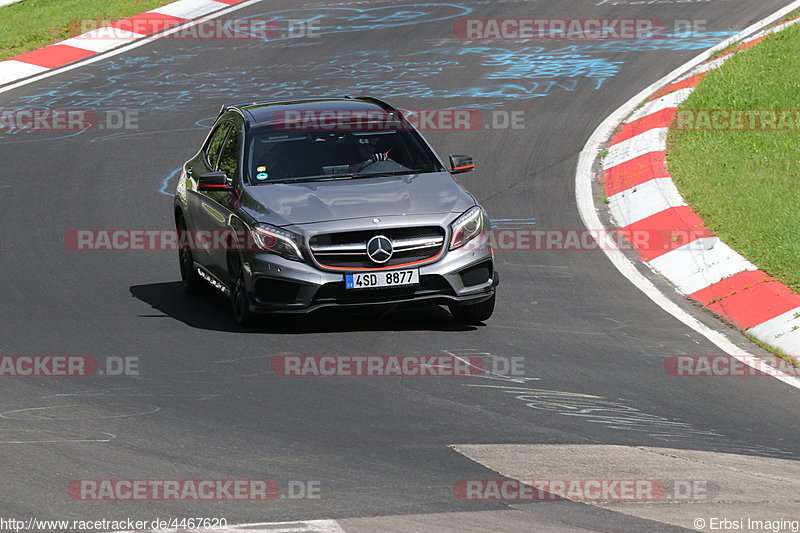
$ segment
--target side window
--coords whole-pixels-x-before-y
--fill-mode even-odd
[[[239,157],[241,145],[241,135],[237,127],[232,127],[222,150],[219,162],[218,169],[225,172],[231,180],[236,180],[239,163]]]
[[[226,135],[231,127],[229,123],[224,123],[219,125],[212,135],[205,151],[206,159],[211,168],[216,168],[217,161],[223,145]]]

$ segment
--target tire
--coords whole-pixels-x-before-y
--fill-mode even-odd
[[[231,303],[234,319],[242,326],[248,328],[254,328],[258,323],[258,316],[250,308],[250,301],[246,286],[244,269],[242,265],[240,256],[236,253],[231,253],[229,260],[229,269],[230,277],[233,286],[231,290]]]
[[[479,303],[470,305],[451,305],[449,308],[452,316],[458,322],[469,325],[477,325],[489,319],[492,315],[495,307],[496,292],[489,299]]]
[[[197,294],[203,291],[205,284],[203,280],[198,273],[194,266],[193,255],[189,245],[179,248],[179,263],[181,274],[182,284],[186,294]],[[180,215],[176,222],[177,231],[180,243],[184,240],[180,237],[187,231],[186,221]]]

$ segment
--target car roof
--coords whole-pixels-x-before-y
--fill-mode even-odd
[[[318,113],[324,111],[344,111],[398,113],[396,109],[387,103],[372,97],[343,97],[339,98],[315,98],[292,100],[260,101],[239,104],[225,105],[220,111],[220,115],[231,109],[236,109],[240,110],[245,119],[251,126],[258,125],[266,125],[285,120],[285,112],[290,111],[304,113]]]

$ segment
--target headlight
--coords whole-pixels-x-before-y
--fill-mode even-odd
[[[254,226],[251,230],[251,235],[257,247],[261,250],[275,254],[290,260],[304,262],[305,260],[301,251],[302,241],[300,236],[288,231],[270,225],[262,224]]]
[[[479,206],[475,206],[461,215],[451,224],[452,234],[450,245],[450,250],[454,250],[462,247],[483,232],[485,224],[483,212]]]

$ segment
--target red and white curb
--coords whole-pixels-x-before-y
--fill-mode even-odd
[[[0,62],[0,85],[43,73],[131,43],[177,25],[239,3],[246,0],[179,0],[153,10],[115,22],[109,26],[99,28],[83,34]],[[136,28],[137,32],[130,31],[125,28]]]
[[[682,102],[686,100],[707,73],[719,67],[737,51],[749,48],[770,34],[800,22],[794,19],[753,35],[731,52],[719,58],[700,64],[659,91],[645,104],[622,123],[621,128],[611,139],[606,157],[602,161],[603,173],[602,182],[612,217],[623,233],[655,235],[659,237],[637,247],[641,259],[651,268],[671,282],[681,294],[692,298],[758,339],[789,354],[800,354],[800,295],[794,293],[785,285],[766,274],[716,237],[682,198],[666,169],[666,144],[667,132]]]

